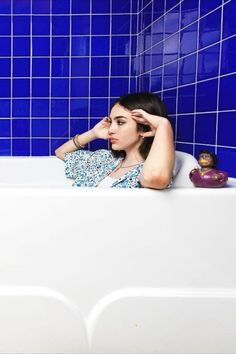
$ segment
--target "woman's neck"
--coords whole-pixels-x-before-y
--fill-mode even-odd
[[[125,163],[125,165],[132,165],[140,163],[144,161],[143,157],[141,155],[138,151],[126,151],[126,156],[124,157],[123,164]]]

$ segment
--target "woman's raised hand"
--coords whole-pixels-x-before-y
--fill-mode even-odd
[[[158,125],[164,120],[166,120],[166,118],[155,115],[150,114],[145,111],[141,109],[136,109],[131,111],[131,117],[138,123],[144,124],[149,126],[151,130],[147,132],[143,132],[141,135],[144,137],[147,137],[154,136],[156,132]]]
[[[96,138],[107,139],[109,138],[109,135],[108,130],[110,126],[110,122],[108,121],[108,117],[105,117],[95,125],[92,129],[93,132],[96,137]]]

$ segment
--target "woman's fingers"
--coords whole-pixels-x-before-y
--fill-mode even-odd
[[[155,131],[149,131],[147,132],[142,132],[141,136],[144,137],[151,137],[155,135]]]

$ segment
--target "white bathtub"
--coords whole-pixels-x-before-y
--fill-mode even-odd
[[[226,189],[200,189],[192,187],[187,178],[187,173],[196,163],[190,156],[179,154],[180,158],[187,161],[176,181],[175,188],[162,191],[143,189],[115,189],[71,188],[72,181],[63,177],[63,163],[55,158],[0,158],[0,208],[1,222],[0,245],[0,353],[136,353],[236,353],[236,269],[235,206],[236,194],[235,181],[231,178]]]

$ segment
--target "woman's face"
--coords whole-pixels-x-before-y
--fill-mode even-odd
[[[113,150],[126,150],[139,147],[141,138],[140,134],[137,130],[137,124],[134,119],[131,118],[131,112],[120,105],[116,104],[111,110],[109,118],[110,126],[108,130],[109,136],[110,142],[111,140],[111,145]]]

